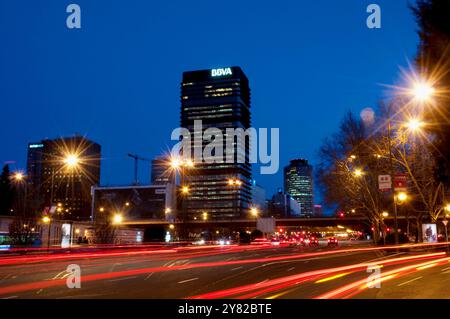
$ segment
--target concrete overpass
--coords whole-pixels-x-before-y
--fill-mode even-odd
[[[147,220],[131,220],[125,221],[121,224],[128,226],[139,226],[147,228],[151,228],[153,226],[169,226],[170,224],[177,225],[184,225],[190,228],[207,228],[211,227],[222,228],[254,228],[256,225],[256,219],[220,220],[191,220],[184,222],[179,220],[173,221],[149,219]],[[294,228],[297,227],[335,227],[339,225],[344,227],[349,226],[370,227],[365,217],[347,217],[343,218],[331,217],[327,217],[323,218],[274,218],[276,227]]]

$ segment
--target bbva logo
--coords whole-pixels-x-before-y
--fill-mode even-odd
[[[231,68],[220,68],[218,69],[212,69],[211,72],[211,76],[214,77],[230,75],[232,75],[232,73]]]

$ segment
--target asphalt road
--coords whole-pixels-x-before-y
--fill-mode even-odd
[[[133,298],[284,298],[450,298],[450,258],[443,249],[432,250],[428,247],[411,250],[383,250],[351,242],[336,248],[327,248],[324,242],[318,247],[296,247],[263,245],[257,246],[217,246],[171,247],[136,249],[108,249],[71,253],[36,254],[21,256],[0,256],[0,298]],[[66,282],[73,275],[67,272],[67,267],[72,264],[79,265],[81,272],[81,288],[68,288]]]

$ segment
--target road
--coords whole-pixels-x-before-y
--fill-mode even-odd
[[[434,250],[426,245],[398,251],[392,248],[384,249],[363,244],[347,243],[335,248],[327,247],[324,242],[318,247],[251,245],[168,247],[118,248],[98,249],[74,252],[56,252],[49,254],[38,252],[32,254],[11,256],[0,256],[0,298],[16,299],[21,298],[130,298],[134,299],[149,298],[236,298],[240,299],[259,298],[321,298],[325,299],[338,298],[450,298],[450,257],[441,246]],[[68,289],[66,280],[72,276],[66,269],[71,264],[79,265],[81,272],[81,288]]]

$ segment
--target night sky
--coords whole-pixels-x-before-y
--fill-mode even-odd
[[[102,145],[102,184],[127,184],[133,181],[133,161],[125,155],[130,152],[151,158],[170,148],[170,132],[179,125],[181,75],[183,71],[240,65],[248,77],[252,91],[252,123],[254,127],[280,127],[280,169],[278,174],[259,176],[254,168],[255,178],[271,196],[282,183],[282,168],[292,158],[303,157],[316,164],[318,149],[323,138],[336,130],[342,117],[348,109],[358,113],[365,107],[375,107],[385,90],[382,84],[392,84],[399,80],[399,67],[413,60],[418,42],[415,22],[405,0],[382,0],[250,1],[238,0],[216,1],[174,1],[122,0],[98,1],[64,0],[14,1],[0,0],[0,163],[13,160],[12,169],[25,169],[28,142],[80,133]],[[73,30],[66,28],[66,6],[71,3],[80,4],[82,12],[82,30]],[[375,2],[382,7],[382,29],[366,28],[366,6]],[[140,181],[149,183],[149,166],[141,162]]]

